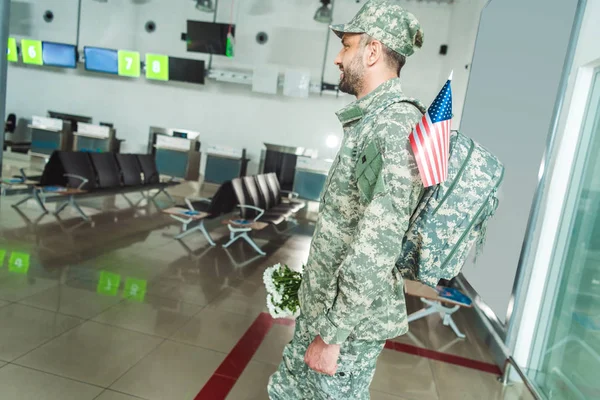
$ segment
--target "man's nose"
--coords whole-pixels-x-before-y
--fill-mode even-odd
[[[341,66],[342,62],[341,55],[339,52],[334,60],[334,64],[338,66]]]

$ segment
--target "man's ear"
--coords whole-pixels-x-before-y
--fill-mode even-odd
[[[372,40],[367,46],[365,50],[367,55],[366,60],[367,65],[370,66],[374,65],[383,55],[383,50],[382,43],[377,40]]]

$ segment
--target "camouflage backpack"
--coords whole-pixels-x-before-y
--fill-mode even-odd
[[[459,274],[473,245],[477,242],[477,255],[484,243],[487,222],[497,209],[498,204],[497,191],[503,179],[504,168],[501,162],[488,151],[463,134],[456,132],[450,136],[450,155],[448,167],[448,179],[440,184],[426,189],[411,219],[403,242],[401,255],[395,264],[404,278],[421,282],[433,287],[437,285],[440,279],[451,279]]]

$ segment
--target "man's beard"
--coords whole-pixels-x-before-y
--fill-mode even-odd
[[[343,76],[340,80],[339,86],[339,90],[345,93],[356,96],[362,90],[364,70],[361,64],[362,59],[361,55],[357,54],[352,60],[348,66],[343,68]]]

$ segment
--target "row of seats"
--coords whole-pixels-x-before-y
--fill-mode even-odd
[[[292,199],[288,202],[283,201],[286,192],[281,190],[276,174],[271,173],[252,176],[246,176],[224,182],[210,199],[201,199],[189,202],[187,206],[196,211],[207,213],[206,219],[213,219],[233,212],[237,206],[251,206],[258,209],[240,207],[240,215],[241,219],[253,220],[262,212],[261,217],[256,221],[277,225],[297,212],[304,207],[303,203]],[[288,198],[293,197],[288,194]]]
[[[304,207],[304,203],[294,200],[295,193],[282,191],[275,173],[253,175],[236,178],[231,181],[234,192],[241,209],[240,212],[242,218],[249,220],[255,219],[258,222],[263,222],[273,225],[277,225],[289,218]],[[288,202],[283,201],[284,197],[288,198]],[[289,196],[284,196],[287,192]]]
[[[87,192],[112,191],[118,191],[125,188],[133,190],[138,188],[141,190],[147,187],[160,184],[159,175],[153,155],[143,154],[118,154],[107,152],[102,153],[80,152],[54,151],[44,169],[40,182],[40,186],[59,186],[83,189]]]

